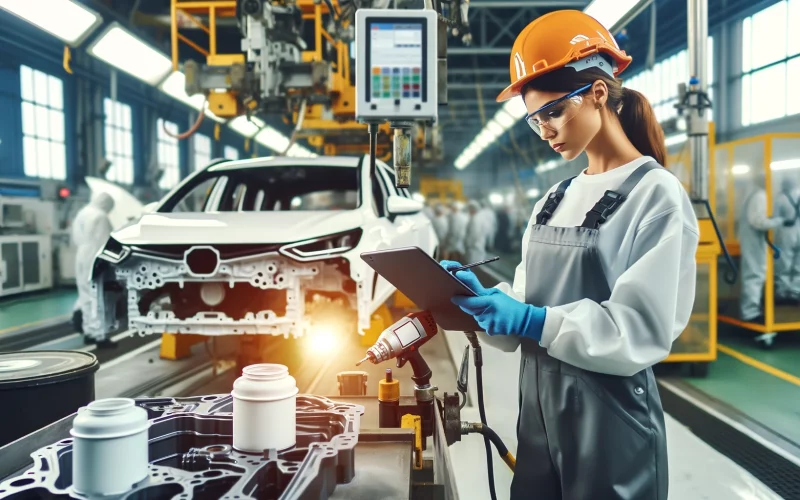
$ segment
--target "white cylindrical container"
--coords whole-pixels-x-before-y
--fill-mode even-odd
[[[92,496],[121,494],[130,490],[134,485],[147,477],[149,464],[148,457],[148,433],[149,423],[146,410],[135,406],[133,399],[121,398],[114,398],[94,401],[79,409],[70,432],[73,437],[72,469],[73,489],[79,493]]]
[[[233,402],[233,448],[243,452],[259,453],[267,449],[283,450],[294,446],[296,441],[296,396],[298,392],[295,379],[289,375],[287,366],[278,364],[257,364],[244,367],[242,376],[235,381],[232,392]]]

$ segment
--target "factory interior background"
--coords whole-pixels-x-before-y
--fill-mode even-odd
[[[74,473],[64,464],[84,408],[93,401],[132,401],[146,410],[150,435],[149,487],[154,498],[409,498],[490,499],[483,437],[448,433],[445,410],[412,417],[423,405],[420,394],[434,394],[433,407],[455,411],[461,421],[481,422],[473,346],[461,330],[440,328],[419,351],[430,368],[429,385],[420,390],[415,363],[375,362],[368,352],[385,330],[420,307],[359,255],[365,252],[417,246],[432,259],[468,263],[500,257],[473,270],[485,287],[513,282],[531,212],[552,186],[588,168],[585,154],[569,163],[530,130],[523,100],[495,101],[509,82],[509,60],[517,34],[539,16],[563,9],[583,10],[598,19],[633,60],[620,79],[648,99],[663,130],[668,153],[666,167],[696,200],[698,178],[706,183],[696,258],[696,296],[688,325],[663,361],[654,367],[666,417],[670,499],[800,499],[800,131],[800,0],[284,0],[0,0],[0,402],[0,498],[24,498],[33,491],[66,496],[68,486],[103,482]],[[407,119],[370,124],[357,120],[363,47],[358,40],[357,8],[411,13],[425,7],[436,11],[425,27],[439,39],[420,64],[439,69],[438,77],[389,67],[363,76],[378,98],[417,99],[421,88],[438,98],[434,119]],[[243,368],[266,363],[285,366],[297,389],[297,451],[246,458],[229,420],[245,390]],[[484,346],[482,382],[488,424],[513,454],[516,450],[520,355]],[[753,276],[741,272],[751,248],[739,235],[752,213],[749,202],[758,185],[765,196],[763,215],[797,223],[771,226],[757,243],[756,316],[744,317],[739,309]],[[499,498],[508,498],[513,472],[495,452],[492,482]],[[338,469],[321,459],[309,466],[319,449],[337,456]],[[397,403],[409,407],[388,420],[384,412]],[[694,112],[702,123],[699,129],[686,125]],[[192,438],[173,438],[194,424]],[[209,434],[234,439],[219,446]],[[253,370],[250,381],[273,378]]]

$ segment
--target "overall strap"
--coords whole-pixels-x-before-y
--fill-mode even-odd
[[[586,215],[586,217],[581,227],[597,229],[602,224],[615,212],[645,175],[651,170],[663,168],[658,163],[650,161],[637,168],[622,184],[616,191],[607,190],[603,196]]]
[[[541,210],[536,216],[536,225],[546,225],[549,220],[553,215],[563,198],[566,190],[574,178],[573,176],[561,182],[556,190],[550,193],[544,205]]]

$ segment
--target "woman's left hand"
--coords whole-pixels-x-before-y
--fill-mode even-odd
[[[545,309],[518,301],[496,288],[484,288],[475,274],[470,271],[458,271],[455,277],[476,293],[476,297],[462,296],[455,296],[451,300],[465,312],[473,316],[481,328],[489,335],[516,335],[537,340],[541,339],[545,316]]]

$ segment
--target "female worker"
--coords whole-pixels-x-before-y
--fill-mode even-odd
[[[616,78],[632,60],[618,48],[610,32],[593,18],[579,11],[557,11],[534,20],[518,36],[511,52],[510,69],[512,83],[497,99],[523,98],[530,127],[567,161],[586,152],[589,168],[553,187],[536,205],[522,241],[522,261],[516,271],[513,287],[483,288],[473,273],[461,270],[456,276],[476,292],[476,297],[453,297],[453,301],[474,317],[487,334],[486,343],[521,345],[520,390],[517,463],[510,493],[513,499],[667,499],[668,479],[664,416],[651,366],[664,359],[689,320],[695,293],[695,253],[698,242],[698,226],[690,200],[677,178],[662,167],[666,154],[663,133],[645,96],[623,87]],[[459,264],[444,261],[446,269]]]

